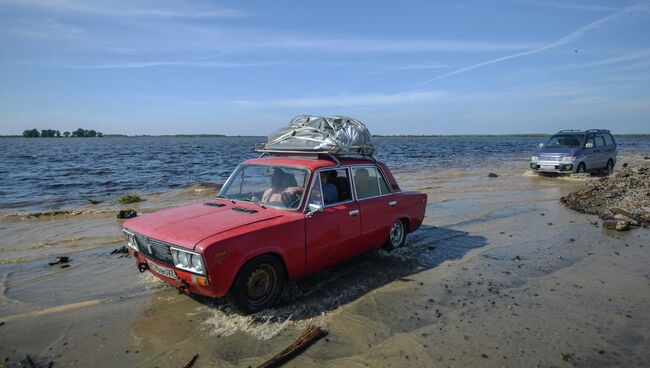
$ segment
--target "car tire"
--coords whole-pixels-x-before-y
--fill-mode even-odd
[[[576,173],[586,173],[586,165],[584,163],[580,163],[577,168]]]
[[[609,159],[606,166],[605,171],[608,175],[612,173],[614,168],[614,163],[612,159]]]
[[[245,264],[238,273],[227,297],[228,303],[237,313],[245,315],[255,313],[273,306],[280,298],[285,281],[285,270],[281,261],[276,257],[272,255],[263,255],[255,258]]]
[[[406,222],[402,219],[398,219],[392,224],[390,229],[388,238],[384,246],[385,249],[389,250],[393,250],[404,246],[406,242],[407,233]]]

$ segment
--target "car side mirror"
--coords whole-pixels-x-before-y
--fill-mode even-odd
[[[588,149],[590,149],[594,147],[593,143],[589,142],[585,144],[585,148]]]
[[[313,204],[311,202],[308,206],[309,211],[307,212],[307,216],[310,217],[319,212],[323,212],[323,206],[319,204]]]
[[[543,148],[544,144],[545,143],[539,143],[538,146],[539,148]]]

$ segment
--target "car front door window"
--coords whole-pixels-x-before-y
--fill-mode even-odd
[[[320,175],[319,177],[318,175],[314,177],[314,182],[312,186],[312,190],[310,192],[308,204],[312,204],[320,206],[324,206],[323,199],[323,195],[321,190],[321,186]]]

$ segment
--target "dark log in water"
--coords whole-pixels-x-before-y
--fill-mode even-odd
[[[259,366],[259,368],[265,368],[280,367],[297,355],[301,353],[314,343],[327,335],[327,332],[319,327],[311,326],[304,331],[300,337],[285,349],[266,362]]]

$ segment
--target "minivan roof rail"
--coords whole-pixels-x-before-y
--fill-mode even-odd
[[[559,133],[568,132],[582,132],[586,133],[599,132],[610,132],[610,130],[606,129],[589,129],[584,131],[577,129],[566,129],[564,130],[560,130]]]

